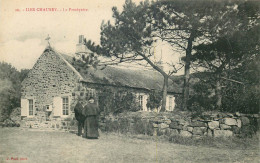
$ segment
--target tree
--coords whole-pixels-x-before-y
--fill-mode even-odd
[[[0,93],[0,121],[3,121],[8,118],[13,109],[20,106],[21,90],[21,82],[24,78],[28,72],[29,71],[25,69],[20,72],[16,70],[16,68],[9,64],[4,62],[0,62],[0,86],[1,84]]]
[[[162,69],[152,58],[153,54],[153,43],[157,42],[152,38],[152,28],[149,16],[151,10],[150,5],[148,1],[142,2],[138,5],[134,4],[131,0],[126,0],[126,1],[123,7],[123,11],[119,12],[116,7],[112,7],[113,15],[115,22],[113,25],[109,20],[107,23],[102,23],[101,28],[101,39],[100,47],[92,48],[94,50],[106,56],[112,57],[116,63],[127,62],[144,61],[163,76],[164,80],[162,94],[162,106],[161,111],[165,111],[169,76],[178,70],[177,69],[167,72]],[[93,43],[87,42],[87,46],[93,47]]]
[[[183,1],[177,0],[175,1],[156,1],[152,6],[152,16],[150,20],[152,23],[153,30],[157,31],[154,36],[166,41],[181,52],[185,53],[184,61],[185,65],[184,83],[183,90],[183,105],[182,107],[185,111],[187,108],[187,102],[189,98],[189,84],[190,72],[191,58],[194,51],[194,46],[202,43],[203,42],[208,42],[212,41],[208,37],[213,33],[221,32],[226,31],[226,29],[234,24],[232,20],[233,9],[235,5],[234,3],[226,1],[216,2],[218,1],[195,1],[187,0]]]
[[[220,32],[212,35],[213,41],[209,43],[204,43],[199,45],[194,48],[196,52],[193,56],[192,60],[202,67],[206,69],[206,71],[214,73],[213,81],[216,81],[215,87],[217,100],[216,105],[218,110],[222,110],[222,98],[223,94],[222,90],[223,84],[232,82],[238,84],[243,85],[244,88],[245,82],[242,82],[244,77],[236,78],[240,76],[236,71],[241,71],[241,65],[250,64],[250,61],[257,60],[257,56],[259,51],[259,23],[256,22],[260,15],[259,12],[259,6],[253,2],[244,2],[242,3],[238,3],[236,7],[238,9],[234,9],[233,16],[234,26],[233,28],[229,28],[228,32]],[[238,100],[237,98],[232,100]]]

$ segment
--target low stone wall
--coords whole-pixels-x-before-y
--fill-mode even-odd
[[[191,113],[187,112],[169,113],[134,112],[132,113],[123,113],[116,116],[111,115],[100,118],[100,130],[107,132],[115,132],[135,134],[158,135],[174,136],[176,135],[186,137],[201,137],[203,136],[216,137],[247,136],[252,136],[259,128],[259,115],[257,114],[252,115],[235,113],[237,114],[223,113],[209,113],[202,115],[198,117],[194,117]]]
[[[59,118],[53,119],[50,121],[40,121],[34,118],[28,118],[24,120],[21,120],[20,122],[20,126],[24,128],[45,129],[44,130],[48,129],[53,130],[58,130],[71,131],[76,132],[77,130],[77,121],[70,118],[65,119]]]
[[[116,132],[124,134],[141,134],[153,136],[159,136],[164,135],[170,137],[174,136],[193,137],[201,137],[205,136],[214,137],[223,137],[240,136],[242,137],[251,136],[256,133],[257,130],[259,130],[260,123],[260,119],[258,114],[241,114],[237,113],[233,114],[227,113],[204,113],[203,115],[197,116],[192,115],[192,113],[188,112],[176,112],[172,113],[168,112],[163,113],[143,112],[126,112],[118,115],[114,115],[104,116],[101,113],[99,125],[101,131],[106,132]],[[77,122],[73,117],[65,118],[54,118],[49,121],[42,121],[41,119],[35,118],[28,118],[18,121],[21,127],[29,128],[57,130],[61,130],[73,132],[77,132]]]

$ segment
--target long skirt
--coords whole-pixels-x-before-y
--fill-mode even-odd
[[[98,128],[98,117],[94,115],[90,116],[87,116],[85,122],[84,126],[86,133],[86,137],[91,139],[95,139],[99,137]]]

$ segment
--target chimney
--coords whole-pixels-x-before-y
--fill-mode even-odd
[[[79,35],[79,41],[77,45],[76,46],[76,54],[83,54],[87,55],[91,53],[91,52],[86,46],[84,43],[84,35]]]
[[[84,35],[79,35],[79,44],[84,44]]]

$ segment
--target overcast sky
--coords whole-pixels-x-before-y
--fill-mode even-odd
[[[60,52],[69,53],[74,53],[78,39],[78,36],[82,34],[87,38],[99,43],[100,33],[100,26],[103,20],[107,21],[107,20],[112,19],[112,7],[116,6],[121,10],[125,0],[99,0],[95,1],[91,0],[69,0],[65,1],[55,0],[0,0],[0,61],[4,61],[10,63],[19,70],[23,68],[32,68],[32,67],[47,45],[46,38],[49,33],[51,45]],[[71,11],[66,12],[22,11],[27,9],[25,8],[57,8],[60,10],[72,8],[86,9],[89,11],[83,12]],[[169,60],[168,56],[172,55],[172,50],[163,48],[163,49],[157,49],[158,52],[163,54],[164,58]],[[178,57],[176,56],[170,59],[177,61]],[[133,0],[135,2],[139,4],[140,0]],[[18,8],[20,12],[15,11]]]

